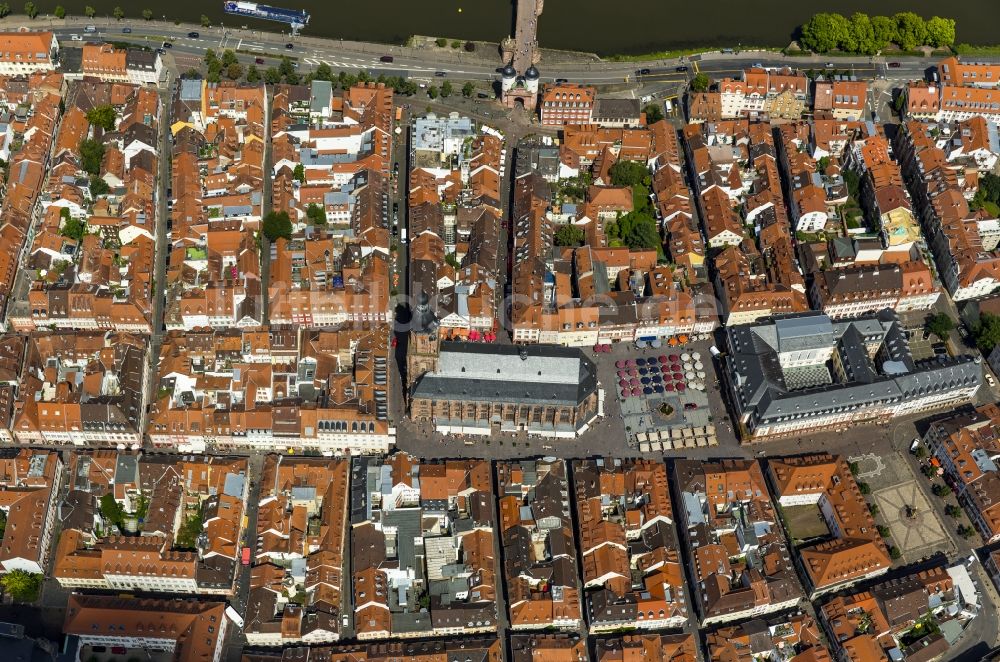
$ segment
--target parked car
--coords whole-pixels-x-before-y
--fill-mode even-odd
[[[477,94],[477,98],[482,99],[487,99],[491,97],[492,96],[486,93],[480,92],[478,93]]]
[[[696,403],[690,402],[692,403],[686,403],[684,406],[684,410],[694,410],[698,409],[698,405]]]
[[[690,68],[686,66],[677,66],[675,69],[676,72],[687,72]]]
[[[825,67],[830,68],[835,68],[835,63],[831,62],[827,62],[825,65]]]
[[[985,378],[990,388],[992,388],[996,386],[996,382],[994,378],[991,373],[987,372],[985,372]]]
[[[649,75],[650,73],[650,69],[646,68],[641,69],[636,71],[636,75]]]
[[[385,55],[380,57],[380,61],[384,63],[391,63],[394,61],[394,57],[390,55]]]
[[[260,57],[256,57],[258,58],[255,58],[255,64],[262,65],[265,63],[264,59]]]
[[[125,27],[120,31],[124,34],[130,34],[132,31],[133,30],[129,27]]]
[[[764,68],[764,67],[763,63],[759,62],[757,62],[752,65],[752,68]]]
[[[899,68],[901,67],[901,63],[899,62],[892,62],[888,63],[888,68]]]
[[[83,37],[81,35],[77,34],[72,34],[71,36],[71,40],[74,41],[83,41]]]
[[[447,72],[441,71],[436,71],[435,74],[436,77],[443,77],[447,76]]]
[[[167,49],[169,49],[173,47],[172,43],[168,41],[164,41],[162,44],[162,48]]]
[[[562,78],[558,78],[554,81],[558,84],[563,84],[568,83],[568,79]]]

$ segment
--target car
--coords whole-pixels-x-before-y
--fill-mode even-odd
[[[192,31],[187,34],[188,38],[194,39],[198,39],[200,36],[199,32],[195,31]]]
[[[255,58],[255,64],[262,65],[265,63],[264,59],[260,57],[256,57],[258,58]]]
[[[892,62],[888,63],[888,68],[899,68],[901,67],[901,63],[899,62]]]
[[[684,410],[696,410],[698,409],[698,405],[697,403],[689,402],[691,403],[686,403],[684,406]]]
[[[71,40],[74,41],[83,41],[83,37],[81,35],[77,34],[72,34],[71,36]]]
[[[985,372],[985,378],[989,386],[992,388],[996,386],[996,382],[994,378],[989,372]]]
[[[160,48],[155,49],[158,54],[162,55],[166,53],[166,51],[164,48],[160,47]]]
[[[165,40],[162,44],[162,48],[167,49],[169,49],[173,47],[173,43],[166,41]]]
[[[757,63],[753,63],[752,68],[759,68],[757,69],[764,68],[764,67],[763,63],[759,62],[755,62]]]
[[[129,27],[125,27],[120,31],[124,34],[130,34],[132,31],[133,30]]]
[[[831,62],[827,62],[825,65],[825,67],[830,68],[835,68],[835,63]]]
[[[650,69],[646,68],[642,68],[644,69],[637,70],[636,75],[649,75],[650,73]]]
[[[477,94],[477,98],[482,99],[486,99],[490,98],[491,95],[490,95],[486,93],[480,92],[478,93]]]
[[[380,57],[380,62],[387,63],[391,63],[394,61],[394,57],[390,55],[385,55]]]
[[[294,44],[292,43],[286,43],[285,46],[285,48],[290,50],[294,48]]]
[[[674,68],[676,72],[687,72],[690,68],[686,66],[678,66]]]
[[[436,71],[435,73],[435,77],[443,77],[447,76],[447,72],[441,71]]]
[[[349,617],[347,614],[343,614],[342,617],[342,626],[346,629],[349,625]]]
[[[398,344],[398,340],[396,336],[394,334],[391,339],[391,347],[395,348]],[[345,619],[347,618],[345,614]]]
[[[568,79],[564,78],[558,78],[554,81],[558,84],[563,84],[568,83]]]

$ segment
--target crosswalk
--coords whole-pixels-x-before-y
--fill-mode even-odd
[[[350,69],[362,67],[371,67],[387,69],[390,68],[397,68],[412,71],[438,71],[433,67],[425,67],[413,65],[400,65],[392,66],[391,63],[384,63],[372,60],[368,61],[345,61],[329,60],[311,57],[304,57],[301,61],[307,65],[316,66],[321,64],[326,64],[332,68],[337,69]]]

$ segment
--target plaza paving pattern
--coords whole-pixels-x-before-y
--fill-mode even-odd
[[[889,526],[893,543],[898,547],[905,562],[912,562],[938,551],[946,553],[954,552],[954,547],[943,526],[915,480],[911,480],[873,492],[872,501],[879,506],[879,520],[883,521]],[[914,517],[907,517],[907,505],[915,509]]]

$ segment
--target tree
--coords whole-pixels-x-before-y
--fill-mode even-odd
[[[116,121],[116,113],[114,107],[109,104],[102,104],[93,108],[87,112],[86,117],[88,121],[91,125],[100,127],[106,131],[114,129]]]
[[[202,531],[203,525],[203,518],[200,511],[188,517],[181,526],[177,533],[176,542],[177,547],[185,549],[196,549],[198,538]]]
[[[945,507],[945,513],[950,517],[956,519],[962,516],[962,510],[957,506],[953,504],[950,504]]]
[[[0,18],[5,17],[10,14],[11,11],[8,3],[0,3]]]
[[[951,317],[944,313],[940,313],[930,316],[926,323],[925,328],[943,341],[947,340],[950,332],[955,328],[955,324]]]
[[[225,49],[222,54],[221,61],[223,68],[227,68],[233,64],[237,63],[238,59],[235,53],[232,49]]]
[[[280,60],[278,70],[281,75],[286,78],[294,74],[295,74],[295,68],[291,59],[284,55]]]
[[[634,211],[620,217],[615,221],[608,223],[609,236],[615,234],[621,245],[627,246],[632,249],[656,249],[659,255],[662,251],[662,244],[656,221],[648,214]]]
[[[96,15],[96,10],[91,6],[86,6],[84,10],[85,17],[92,18]]]
[[[690,84],[690,89],[695,92],[704,92],[708,90],[711,82],[708,76],[704,73],[699,73],[695,75]]]
[[[858,486],[859,490],[862,495],[868,495],[871,493],[871,489],[868,483],[863,481],[859,481]]]
[[[901,558],[901,553],[896,546],[889,546],[889,553],[891,560],[897,560]]]
[[[86,233],[87,228],[86,223],[78,219],[70,218],[63,223],[63,226],[60,230],[60,235],[73,239],[78,242],[82,240]]]
[[[305,182],[305,171],[303,163],[297,163],[294,168],[293,173],[293,179],[301,183]]]
[[[914,454],[916,458],[921,460],[926,458],[928,454],[926,447],[921,444],[915,449]]]
[[[84,139],[79,146],[79,153],[81,157],[81,165],[85,171],[93,175],[99,174],[99,172],[104,153],[104,146],[101,142],[91,139]]]
[[[888,526],[882,525],[877,525],[877,530],[879,534],[882,538],[886,538],[890,536],[890,530]]]
[[[264,73],[264,79],[266,83],[271,84],[275,84],[280,83],[282,77],[280,71],[275,67],[271,66],[266,69]]]
[[[556,246],[568,246],[575,247],[583,244],[585,237],[584,231],[579,227],[573,224],[564,224],[555,232],[554,241]]]
[[[611,181],[614,186],[625,186],[632,187],[646,184],[649,180],[650,175],[647,167],[642,163],[629,160],[620,160],[613,164],[610,170]]]
[[[802,34],[800,42],[804,47],[815,52],[824,53],[836,48],[850,39],[851,27],[850,23],[843,15],[836,13],[816,13],[802,27]]]
[[[211,27],[211,20],[208,16],[203,14],[200,18],[200,23],[202,27],[207,28]]]
[[[446,98],[451,96],[453,92],[453,87],[451,82],[446,80],[443,83],[440,90],[440,94],[442,98]]]
[[[91,175],[89,183],[89,187],[92,195],[96,197],[102,195],[109,193],[110,188],[105,180],[96,175]]]
[[[115,19],[121,21],[125,16],[125,11],[119,6],[115,6],[112,13]]]
[[[982,313],[978,321],[973,328],[973,333],[977,346],[984,355],[988,355],[998,343],[1000,345],[1000,316],[989,313]]]
[[[915,13],[911,12],[901,12],[894,15],[894,19],[897,26],[897,42],[900,48],[904,50],[911,50],[926,43],[927,39],[927,26],[923,19]]]
[[[462,96],[468,98],[472,97],[475,89],[474,83],[470,82],[466,82],[462,88]]]
[[[645,106],[643,110],[646,115],[646,120],[648,124],[656,123],[664,118],[663,112],[659,103],[650,103]]]
[[[932,491],[934,495],[940,498],[946,497],[952,492],[946,485],[942,484],[936,484],[932,486]]]
[[[64,19],[66,14],[65,8],[61,5],[57,5],[53,11],[53,15],[58,19]]]
[[[244,72],[244,68],[242,64],[236,62],[229,65],[226,69],[227,77],[231,80],[237,80],[242,77]]]
[[[926,22],[927,42],[931,45],[937,47],[943,47],[952,45],[955,41],[955,20],[934,16]]]
[[[315,204],[311,204],[307,206],[306,214],[307,218],[315,225],[325,225],[327,222],[327,218],[325,210],[322,206]]]
[[[451,48],[453,49],[457,49],[461,47],[463,43],[459,40],[452,40],[451,43]]]
[[[24,6],[24,12],[30,19],[34,19],[38,15],[39,11],[35,3],[29,0]]]
[[[30,573],[21,569],[16,569],[3,575],[0,580],[6,593],[10,595],[15,601],[28,603],[36,601],[43,579],[43,575],[34,573]]]
[[[153,16],[153,12],[152,10],[147,8],[143,10],[141,14],[144,20],[148,21],[152,20]]]
[[[333,81],[333,74],[330,65],[325,62],[321,62],[313,74],[314,80]]]
[[[439,95],[439,91],[437,87],[432,85],[428,88],[427,92],[428,96],[432,99],[436,99]]]
[[[123,506],[115,499],[113,494],[109,492],[103,495],[99,502],[102,517],[107,524],[113,524],[120,527],[124,524],[125,512]]]
[[[214,63],[218,62],[218,57],[214,49],[208,48],[205,52],[203,56],[203,61],[206,66],[210,66]]]
[[[851,40],[854,47],[853,52],[857,52],[869,55],[873,55],[878,52],[882,48],[877,41],[874,28],[872,21],[868,15],[861,12],[855,12],[851,17]]]
[[[263,221],[263,233],[271,242],[281,237],[290,239],[292,232],[292,224],[287,212],[283,211],[277,212],[272,211],[267,214]]]
[[[880,507],[876,503],[875,505],[874,503],[869,505],[869,510],[872,516],[876,516],[878,515],[880,511]]]
[[[261,77],[260,73],[255,64],[251,64],[248,68],[246,74],[246,81],[249,83],[256,83],[260,81]]]
[[[891,43],[896,41],[898,33],[895,21],[891,18],[886,16],[875,16],[871,18],[871,23],[873,31],[874,45],[877,52],[883,50]]]
[[[435,40],[436,45],[443,48],[447,46],[448,42],[447,38],[440,37]]]
[[[476,48],[476,47],[475,43],[471,41],[467,41],[464,46],[465,51],[468,52],[474,52]]]

